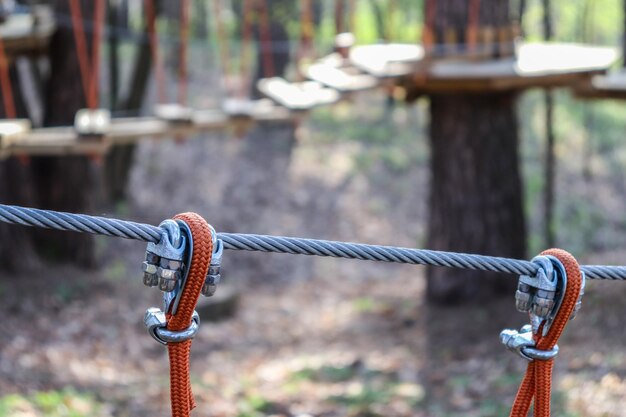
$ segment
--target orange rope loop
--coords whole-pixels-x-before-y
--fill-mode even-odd
[[[534,417],[550,417],[550,402],[554,357],[558,351],[557,342],[568,322],[579,308],[584,286],[584,277],[576,260],[572,255],[562,249],[551,249],[541,253],[542,257],[547,257],[554,266],[554,274],[548,273],[547,280],[555,279],[555,291],[550,291],[537,282],[539,286],[535,288],[529,287],[525,275],[521,277],[516,298],[520,310],[531,310],[532,340],[530,338],[531,329],[521,334],[506,329],[501,335],[504,343],[510,348],[515,340],[517,349],[524,356],[524,349],[529,348],[536,356],[526,357],[531,360],[518,391],[509,417],[527,417],[531,404],[534,399]],[[555,302],[556,306],[551,309],[551,302]],[[519,338],[528,335],[526,341]],[[538,273],[537,280],[542,279]]]
[[[178,101],[181,106],[187,102],[187,93],[188,71],[187,63],[188,55],[189,23],[189,0],[180,0],[180,37],[179,60]]]
[[[170,364],[170,396],[172,417],[188,417],[195,404],[190,381],[190,357],[191,341],[198,329],[199,321],[195,308],[201,293],[207,294],[204,289],[207,279],[212,276],[211,267],[214,245],[217,241],[217,236],[214,230],[202,217],[195,213],[183,213],[161,223],[161,239],[158,244],[150,243],[146,252],[146,262],[144,262],[144,285],[157,286],[164,292],[165,311],[161,311],[157,308],[150,308],[146,313],[144,320],[150,334],[159,342],[167,345]],[[211,283],[216,284],[219,279],[219,274],[216,279]],[[220,259],[221,254],[216,254],[216,260]]]
[[[153,69],[155,76],[155,80],[157,88],[157,94],[159,102],[164,103],[166,94],[165,91],[165,82],[162,63],[160,55],[159,41],[157,32],[156,21],[156,11],[154,2],[157,0],[144,0],[144,8],[146,16],[147,26]]]
[[[269,13],[268,6],[266,0],[259,0],[259,37],[261,48],[263,77],[268,78],[275,76],[275,67],[273,59],[272,42]]]
[[[92,39],[92,54],[91,61],[88,52],[85,32],[83,24],[82,10],[80,0],[70,0],[70,8],[72,24],[78,58],[80,75],[86,102],[88,107],[92,109],[97,108],[99,100],[99,91],[98,87],[99,79],[100,47],[102,37],[104,20],[104,11],[105,5],[104,0],[95,0],[94,11],[94,31]]]
[[[238,92],[240,97],[245,97],[247,94],[249,85],[246,81],[250,76],[250,63],[247,55],[249,51],[252,39],[252,0],[243,0],[242,10],[243,18],[241,28],[242,32],[241,37],[240,66],[240,83]]]
[[[2,96],[5,116],[8,118],[16,118],[17,116],[10,76],[9,63],[5,51],[4,44],[0,36],[0,85],[2,92]]]

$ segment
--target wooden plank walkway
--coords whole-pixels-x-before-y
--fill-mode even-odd
[[[223,101],[221,109],[195,110],[172,106],[161,114],[172,114],[170,118],[145,117],[131,118],[113,118],[106,134],[99,137],[87,137],[78,135],[73,127],[46,128],[14,133],[0,131],[0,158],[12,155],[45,155],[100,154],[117,144],[132,143],[145,137],[162,138],[191,135],[196,133],[234,128],[239,133],[255,123],[283,123],[301,117],[296,114],[319,105],[331,105],[343,95],[389,83],[393,80],[427,94],[445,92],[481,92],[539,87],[574,87],[593,80],[595,90],[619,91],[626,96],[626,73],[600,78],[591,78],[606,71],[618,57],[617,49],[573,44],[528,43],[519,45],[516,57],[488,60],[444,60],[424,61],[422,48],[415,45],[372,45],[354,48],[352,56],[358,64],[352,65],[337,54],[333,54],[308,67],[308,76],[319,82],[290,83],[280,78],[262,80],[259,84],[260,90],[280,105],[276,105],[270,100],[228,99]]]

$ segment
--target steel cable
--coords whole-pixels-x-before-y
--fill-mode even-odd
[[[218,233],[218,238],[223,240],[224,249],[281,253],[400,263],[415,264],[497,272],[520,275],[535,275],[538,269],[538,265],[526,260],[461,253],[355,243],[291,237],[233,233]],[[124,220],[80,214],[75,214],[0,204],[0,222],[52,229],[110,236],[156,243],[160,238],[160,229],[156,226]],[[585,265],[581,267],[588,279],[626,280],[626,266]]]

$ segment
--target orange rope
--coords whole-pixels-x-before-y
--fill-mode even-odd
[[[301,26],[301,32],[300,36],[301,48],[300,53],[308,52],[311,47],[314,34],[313,16],[312,7],[312,0],[301,0],[301,12],[300,16]]]
[[[90,103],[90,107],[93,109],[98,106],[99,98],[99,81],[100,59],[100,53],[104,22],[105,10],[105,0],[96,0],[94,14],[94,32],[92,42],[91,74]]]
[[[272,40],[270,28],[269,12],[266,0],[259,0],[259,37],[261,48],[263,75],[264,78],[269,78],[275,76],[275,69],[272,50]]]
[[[10,76],[9,66],[5,51],[4,44],[0,36],[0,86],[2,89],[2,96],[5,116],[8,118],[15,118],[17,117]]]
[[[303,60],[310,57],[312,53],[313,44],[314,29],[312,7],[312,0],[301,0],[300,4],[301,8],[300,13],[300,45],[297,52],[297,62],[298,80],[302,81],[307,78],[302,72],[301,64]]]
[[[156,12],[154,2],[156,0],[144,0],[144,5],[147,22],[147,28],[154,73],[155,73],[155,80],[157,87],[157,94],[159,102],[163,103],[165,100],[165,82],[162,64],[159,52],[159,42],[156,27]]]
[[[241,79],[239,93],[240,97],[244,97],[247,95],[248,85],[244,80],[246,80],[250,77],[249,64],[246,54],[251,43],[252,33],[251,0],[243,0],[242,11],[243,17],[242,28],[242,34],[240,64],[240,77]]]
[[[89,101],[90,84],[89,77],[89,60],[85,37],[81,7],[79,0],[69,0],[73,31],[76,47],[80,73],[83,90],[88,106],[91,107]]]
[[[466,42],[468,50],[470,51],[474,49],[478,42],[478,29],[480,18],[480,0],[470,0],[468,7],[468,24],[466,34]]]
[[[435,0],[425,0],[425,21],[422,36],[422,41],[424,48],[428,51],[433,47],[434,43],[434,26],[436,11],[436,4]]]
[[[179,60],[178,100],[179,104],[185,104],[187,100],[187,93],[188,71],[187,65],[188,49],[189,27],[189,0],[180,0],[180,37]]]
[[[526,374],[520,386],[509,417],[527,417],[531,404],[534,398],[534,417],[550,417],[550,403],[553,363],[553,359],[550,360],[535,360],[529,363]],[[564,266],[567,277],[567,283],[563,300],[555,318],[546,336],[542,336],[543,324],[535,336],[536,348],[542,350],[550,350],[555,346],[567,323],[577,303],[582,285],[582,277],[578,263],[572,255],[562,249],[551,249],[541,253],[541,255],[550,255],[556,257]]]
[[[89,56],[83,22],[81,6],[79,0],[70,0],[70,8],[73,30],[76,46],[82,85],[85,96],[86,103],[89,108],[94,109],[98,106],[99,98],[99,88],[98,90],[99,76],[100,46],[103,31],[104,9],[105,5],[104,0],[96,0],[94,11],[94,34],[92,40],[92,52],[91,63]]]
[[[227,78],[230,66],[229,54],[228,49],[226,45],[227,38],[225,29],[221,18],[222,4],[222,0],[215,0],[212,2],[213,8],[213,13],[215,25],[216,35],[216,40],[222,68],[222,77]]]
[[[193,253],[186,283],[183,289],[176,313],[167,317],[167,329],[174,331],[181,331],[191,326],[192,316],[195,308],[210,265],[213,249],[211,226],[202,217],[195,213],[182,213],[173,218],[184,221],[190,227],[193,243]],[[168,354],[170,362],[170,393],[172,417],[189,417],[191,410],[196,407],[191,388],[189,359],[191,344],[191,340],[177,343],[168,343]]]
[[[344,0],[335,0],[335,30],[336,34],[344,33],[344,25],[345,9]]]

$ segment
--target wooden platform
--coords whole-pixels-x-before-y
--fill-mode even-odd
[[[357,68],[365,72],[378,78],[393,78],[407,75],[416,71],[416,67],[424,58],[424,49],[419,44],[375,44],[358,46],[351,48],[349,58],[351,63]]]
[[[611,99],[626,100],[626,69],[621,69],[619,70],[613,71],[605,75],[597,75],[586,81],[581,83],[574,88],[574,92],[577,97],[585,99]]]
[[[425,93],[448,92],[484,92],[506,90],[525,89],[535,87],[556,87],[573,86],[595,75],[603,73],[618,59],[618,53],[616,48],[589,46],[578,44],[544,43],[526,43],[518,46],[516,57],[484,61],[452,60],[434,61],[422,70],[410,75],[410,79],[404,81],[405,85],[415,88]]]
[[[57,127],[36,129],[11,135],[9,140],[4,141],[4,146],[0,147],[0,158],[4,158],[14,155],[98,155],[106,153],[110,147],[119,144],[133,143],[144,138],[169,138],[179,136],[186,136],[208,131],[219,131],[239,126],[240,122],[221,111],[213,110],[194,110],[191,123],[182,123],[168,122],[156,117],[118,118],[112,119],[109,131],[104,136],[91,138],[78,135],[73,127]],[[282,123],[293,120],[293,116],[285,109],[270,105],[270,109],[249,120],[249,126],[255,123]]]
[[[280,105],[292,111],[305,111],[320,106],[333,104],[340,99],[340,95],[338,91],[332,88],[326,87],[315,81],[309,81],[293,83],[279,77],[260,79],[257,86],[260,92]]]
[[[379,84],[378,80],[372,75],[364,73],[345,60],[338,54],[334,53],[319,60],[307,68],[305,72],[308,78],[343,93],[347,93],[371,89],[377,87]]]
[[[4,23],[0,23],[0,36],[3,41],[7,58],[10,60],[22,55],[35,55],[46,51],[49,44],[50,38],[54,31],[55,25],[51,9],[47,6],[33,6],[30,13],[19,13],[11,14]]]

